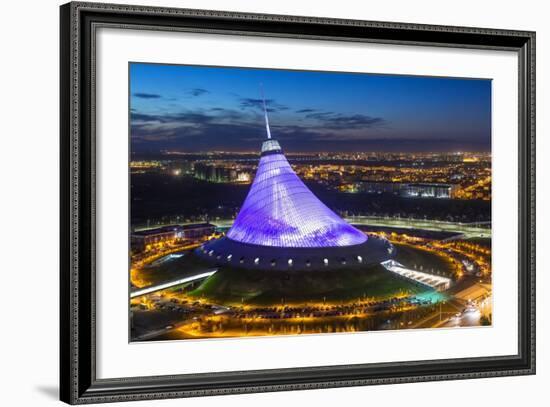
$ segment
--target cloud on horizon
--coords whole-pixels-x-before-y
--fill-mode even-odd
[[[256,149],[266,136],[261,113],[258,106],[262,99],[255,99],[249,102],[250,109],[236,110],[217,107],[200,110],[187,110],[174,113],[154,114],[130,112],[132,146],[138,149],[153,147],[157,149],[170,148],[199,149],[226,148],[230,150]],[[286,125],[271,121],[273,135],[284,144],[286,148],[302,150],[310,148],[318,143],[328,143],[343,148],[345,143],[355,146],[359,143],[363,143],[376,134],[376,128],[385,126],[386,122],[383,118],[364,115],[345,115],[332,112],[322,112],[307,118],[307,122],[289,120]]]
[[[203,88],[192,88],[194,89],[190,89],[187,93],[188,94],[195,97],[210,93],[211,92]]]
[[[334,112],[315,112],[306,114],[305,117],[309,119],[313,119],[323,123],[325,128],[334,129],[351,129],[368,128],[379,127],[387,124],[386,120],[380,117],[376,117],[360,114],[346,115]]]
[[[145,99],[157,99],[162,97],[161,95],[157,94],[150,93],[136,92],[137,93],[133,93],[133,96],[138,98]]]
[[[263,100],[258,98],[241,98],[239,99],[241,109],[252,109],[258,111],[263,112]],[[265,99],[266,108],[268,112],[279,112],[289,110],[289,107],[277,102],[273,99]]]

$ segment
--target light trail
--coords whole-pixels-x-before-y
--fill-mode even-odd
[[[130,298],[134,298],[169,288],[174,286],[204,279],[211,276],[219,270],[215,269],[209,271],[177,280],[161,284],[140,289],[130,293]]]

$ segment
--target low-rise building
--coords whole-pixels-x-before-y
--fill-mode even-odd
[[[400,195],[404,197],[417,198],[440,198],[449,199],[454,197],[456,189],[456,185],[448,184],[440,184],[430,183],[422,184],[404,184],[400,189]]]
[[[215,226],[209,223],[197,223],[199,224],[177,225],[172,225],[132,232],[130,237],[132,250],[139,251],[143,251],[149,246],[157,245],[163,243],[175,241],[192,240],[198,240],[212,235],[215,231]]]

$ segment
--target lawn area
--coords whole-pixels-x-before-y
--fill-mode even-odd
[[[220,269],[217,273],[206,280],[190,294],[199,298],[203,297],[220,304],[241,304],[266,305],[281,304],[282,300],[286,304],[302,304],[308,302],[319,302],[336,303],[344,301],[352,301],[366,297],[386,298],[405,293],[415,294],[426,291],[426,289],[397,277],[379,265],[359,270],[288,272],[262,271],[226,268]]]

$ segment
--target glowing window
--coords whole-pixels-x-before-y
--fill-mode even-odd
[[[288,259],[288,265],[291,267],[293,264],[293,260],[292,259]]]
[[[328,264],[328,259],[326,258],[324,258],[323,262],[326,267]]]

